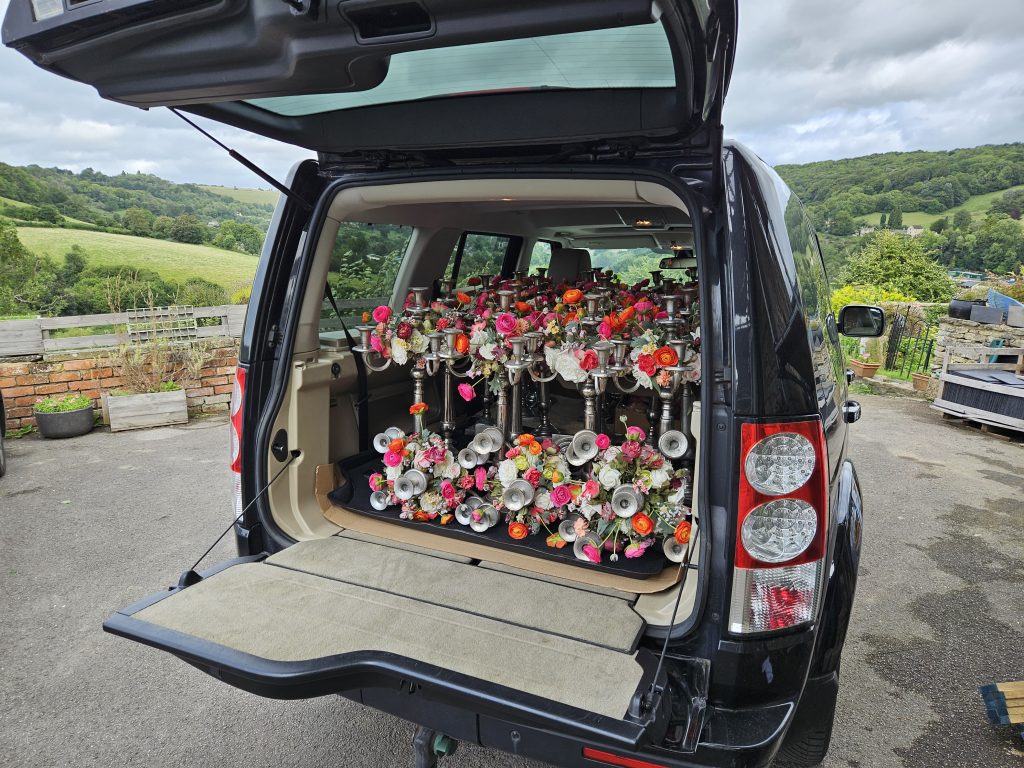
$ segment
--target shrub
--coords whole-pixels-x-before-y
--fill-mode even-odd
[[[34,410],[39,413],[60,413],[73,411],[92,406],[91,399],[79,393],[75,394],[66,395],[60,398],[49,396],[38,402],[34,406]]]
[[[890,290],[873,285],[847,285],[833,291],[831,298],[832,310],[837,317],[840,309],[849,304],[858,304],[879,305],[883,303],[911,303],[914,299],[898,291]]]

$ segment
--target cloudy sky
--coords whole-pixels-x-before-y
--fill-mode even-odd
[[[738,56],[724,120],[727,134],[748,144],[772,164],[839,158],[892,150],[941,149],[1024,140],[1024,4],[1019,0],[986,0],[970,3],[959,0],[862,0],[841,3],[830,0],[742,0]],[[92,89],[42,72],[11,50],[0,50],[0,162],[95,169],[108,173],[146,171],[174,180],[242,186],[266,186],[163,109],[146,112],[100,100]],[[217,125],[216,134],[277,176],[283,176],[302,151]]]

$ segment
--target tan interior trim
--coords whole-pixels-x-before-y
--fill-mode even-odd
[[[555,562],[494,547],[440,536],[408,527],[390,524],[333,504],[327,494],[342,483],[342,478],[334,465],[321,465],[316,468],[315,495],[325,518],[340,527],[403,543],[511,566],[526,571],[626,592],[642,594],[660,592],[670,588],[682,578],[682,568],[674,566],[663,570],[659,575],[646,579],[633,579]]]

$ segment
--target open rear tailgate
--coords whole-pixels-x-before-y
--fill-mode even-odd
[[[635,649],[643,626],[629,599],[542,582],[461,562],[334,536],[326,540],[300,543],[268,559],[233,561],[206,573],[200,583],[159,594],[116,613],[103,624],[108,631],[169,652],[235,687],[272,698],[301,698],[371,689],[404,690],[435,702],[530,727],[548,729],[586,741],[633,749],[643,741],[646,728],[626,718],[636,693],[649,685],[655,659],[648,651]]]

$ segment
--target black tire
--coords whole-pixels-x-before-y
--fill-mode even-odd
[[[6,426],[6,415],[2,397],[0,397],[0,477],[4,476],[6,472],[6,464],[5,445],[4,441]]]
[[[837,673],[813,684],[810,680],[801,699],[793,721],[772,764],[772,768],[813,768],[820,765],[828,754],[833,727],[838,691],[838,678]]]

